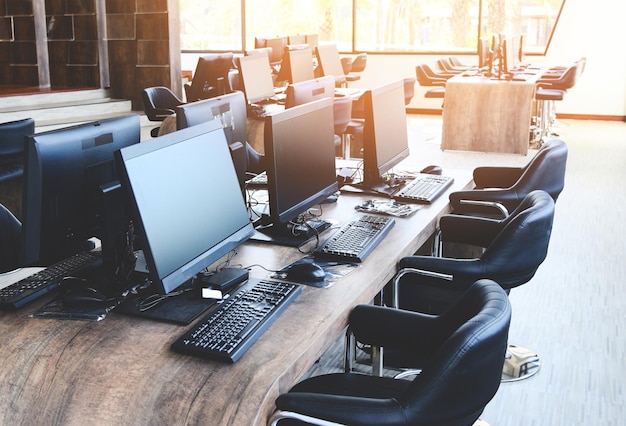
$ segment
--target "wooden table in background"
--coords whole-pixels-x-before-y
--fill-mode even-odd
[[[526,155],[529,146],[532,103],[535,91],[536,75],[525,81],[500,80],[480,75],[475,76],[459,75],[448,80],[446,84],[443,112],[442,150],[460,150],[501,153],[513,153]]]
[[[327,289],[304,286],[302,292],[236,364],[228,364],[175,353],[169,347],[188,327],[118,315],[113,311],[101,322],[34,319],[32,315],[48,298],[34,303],[16,312],[0,311],[0,360],[0,424],[71,424],[142,425],[163,424],[264,425],[275,408],[274,401],[279,394],[287,392],[343,332],[351,309],[357,304],[368,303],[394,275],[397,261],[404,256],[412,254],[433,234],[440,215],[449,211],[448,192],[466,187],[471,179],[469,172],[449,174],[455,177],[454,185],[434,203],[419,210],[412,217],[398,219],[388,235],[360,266]],[[297,249],[247,242],[239,248],[231,263],[245,266],[259,264],[271,270],[281,268],[303,256]],[[354,206],[373,196],[342,194],[337,203],[324,205],[323,217],[343,222],[355,214]],[[253,266],[251,276],[265,277],[269,272]],[[0,282],[9,278],[2,275]]]

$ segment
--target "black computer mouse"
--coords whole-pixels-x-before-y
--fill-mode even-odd
[[[287,271],[287,279],[292,280],[298,282],[316,282],[323,281],[325,277],[325,272],[323,268],[315,263],[309,262],[300,262],[292,265]]]
[[[114,298],[109,297],[93,287],[85,286],[75,286],[65,291],[62,295],[63,302],[68,306],[107,306],[113,302],[114,302]]]
[[[441,175],[442,173],[442,169],[440,166],[434,165],[429,165],[420,171],[420,173],[437,175]]]

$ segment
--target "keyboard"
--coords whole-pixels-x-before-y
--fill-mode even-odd
[[[95,251],[93,252],[82,252],[74,255],[20,280],[4,288],[0,289],[0,309],[17,309],[57,288],[60,284],[64,277],[75,275],[83,271],[100,265],[102,261],[101,251]]]
[[[407,180],[405,184],[397,191],[391,197],[398,201],[412,203],[423,203],[428,204],[433,202],[453,183],[454,179],[449,176],[423,174],[419,174],[413,179]]]
[[[395,220],[389,217],[365,214],[358,216],[352,220],[344,224],[319,247],[314,252],[313,256],[332,260],[356,262],[362,262],[374,249],[383,239],[395,224]]]
[[[297,296],[301,291],[301,287],[296,284],[273,280],[250,278],[247,283],[238,289],[195,325],[172,344],[172,349],[177,352],[221,361],[234,363],[243,355],[270,325],[287,307]]]

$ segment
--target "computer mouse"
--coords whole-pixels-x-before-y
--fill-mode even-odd
[[[69,289],[63,293],[62,298],[63,302],[68,306],[97,306],[99,305],[106,306],[112,303],[115,299],[106,295],[94,288],[87,286],[76,286]]]
[[[434,165],[429,165],[420,171],[420,173],[437,175],[441,175],[442,173],[442,169],[440,166]]]
[[[300,262],[292,265],[287,271],[287,279],[292,280],[298,282],[318,282],[324,280],[325,276],[325,272],[323,268],[315,263],[309,262]]]

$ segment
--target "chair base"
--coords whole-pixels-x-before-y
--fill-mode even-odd
[[[517,345],[509,344],[507,350],[502,375],[501,382],[512,382],[526,379],[532,377],[539,371],[540,365],[540,360],[538,355],[531,350]]]

